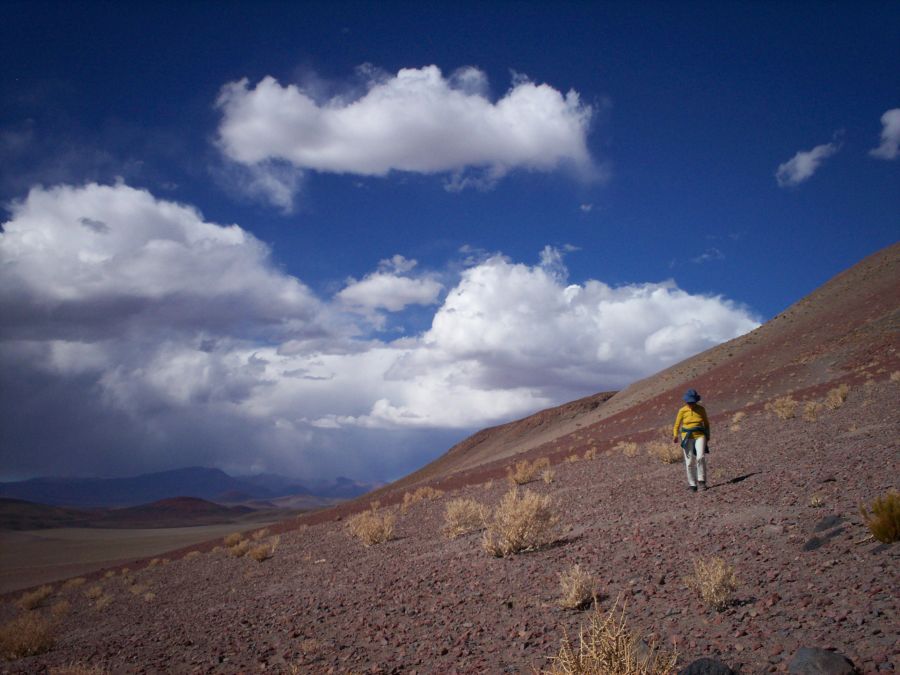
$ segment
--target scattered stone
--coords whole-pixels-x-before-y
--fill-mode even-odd
[[[678,675],[735,675],[735,671],[721,661],[710,658],[702,658],[694,661],[683,669],[679,671]]]
[[[853,675],[859,672],[851,661],[843,655],[838,653],[818,648],[803,647],[798,650],[789,665],[788,672],[794,675]]]

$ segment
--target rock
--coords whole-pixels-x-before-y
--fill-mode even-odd
[[[734,671],[724,663],[715,659],[707,658],[702,658],[694,661],[680,671],[678,675],[734,675]]]
[[[798,650],[789,665],[788,672],[797,675],[852,675],[859,672],[851,661],[843,655],[838,653],[818,648],[803,647]]]

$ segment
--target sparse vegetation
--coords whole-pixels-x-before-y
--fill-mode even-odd
[[[267,528],[263,528],[263,529],[255,531],[252,533],[251,537],[253,541],[260,541],[266,537],[270,535],[270,530]]]
[[[427,499],[437,499],[443,495],[443,491],[434,488],[430,486],[418,487],[413,493],[405,492],[401,509],[404,513],[409,507],[418,502]]]
[[[147,592],[149,587],[144,584],[135,584],[131,586],[130,585],[129,590],[132,594],[136,596],[140,596]]]
[[[567,456],[565,461],[568,463],[574,463],[578,461],[579,461],[579,456],[576,454],[572,454],[568,456]]]
[[[459,498],[448,502],[445,511],[445,524],[443,531],[448,538],[453,539],[470,532],[477,531],[484,528],[487,515],[487,510],[485,506],[473,499]]]
[[[733,594],[737,587],[737,578],[734,568],[719,558],[712,558],[708,560],[700,559],[694,561],[694,571],[692,576],[687,579],[687,585],[698,593],[705,604],[717,611],[721,611],[728,607],[733,601]]]
[[[740,424],[742,420],[746,417],[746,413],[743,411],[738,411],[733,414],[731,419],[730,426],[730,431],[734,432],[738,432],[741,428]]]
[[[818,419],[818,416],[822,409],[823,405],[816,401],[807,401],[804,405],[803,417],[805,421],[814,422]]]
[[[94,585],[87,589],[84,593],[85,597],[90,600],[98,599],[103,593],[103,588],[99,585]]]
[[[236,532],[228,535],[224,537],[223,542],[225,546],[229,548],[234,546],[241,542],[243,538],[242,534]],[[154,559],[158,563],[160,559]],[[153,561],[150,562],[153,564]]]
[[[666,653],[657,649],[655,642],[645,640],[639,635],[628,631],[624,608],[617,612],[618,601],[608,613],[604,614],[597,607],[587,629],[580,629],[578,645],[573,645],[566,634],[557,657],[551,657],[551,667],[543,672],[549,675],[668,675],[676,670],[677,653]]]
[[[516,488],[512,488],[503,498],[494,512],[483,539],[483,548],[493,556],[502,557],[547,545],[556,539],[556,529],[559,519],[556,513],[550,496],[542,496],[526,489],[521,495]]]
[[[889,543],[900,541],[900,493],[892,490],[881,497],[876,498],[871,505],[871,515],[865,506],[860,505],[860,514],[873,537],[878,541],[884,543]]]
[[[48,585],[44,585],[33,591],[23,594],[16,603],[22,610],[32,610],[36,608],[53,593],[53,587]]]
[[[156,597],[156,594],[152,592],[147,592],[149,593],[144,594],[143,598],[145,602],[149,602],[153,601]]]
[[[250,540],[245,539],[241,539],[233,545],[228,547],[228,553],[233,557],[239,558],[245,555],[250,550],[251,544]]]
[[[71,605],[68,600],[62,599],[53,604],[50,608],[50,615],[54,620],[65,616],[71,610]]]
[[[104,594],[95,600],[94,605],[94,609],[98,611],[103,610],[113,602],[113,596],[106,594]]]
[[[10,660],[43,653],[50,650],[55,643],[53,624],[38,613],[29,611],[0,626],[0,656]]]
[[[824,506],[824,499],[818,494],[813,494],[810,498],[809,503],[810,508],[820,508]]]
[[[351,533],[355,536],[367,547],[392,540],[396,519],[393,514],[388,512],[380,513],[377,502],[373,502],[369,510],[355,515],[348,522],[348,527]]]
[[[183,560],[188,561],[193,560],[201,556],[201,552],[196,550],[187,553],[183,558]]]
[[[648,455],[655,457],[665,464],[671,464],[679,462],[683,459],[683,455],[679,446],[675,444],[658,441],[647,443],[645,447]]]
[[[779,419],[784,420],[790,419],[795,417],[797,405],[797,401],[789,396],[783,396],[766,403],[765,408]]]
[[[547,468],[542,472],[541,477],[545,484],[551,485],[555,478],[555,472],[552,468]]]
[[[81,586],[86,582],[86,577],[78,577],[76,578],[70,579],[65,582],[61,588],[65,591],[72,590]]]
[[[511,484],[518,485],[522,485],[534,480],[539,473],[550,466],[550,460],[546,457],[537,459],[532,464],[527,460],[522,460],[516,463],[514,467],[508,470],[507,477]]]
[[[896,382],[900,382],[900,371],[893,371],[890,376],[890,381],[896,383]]]
[[[638,447],[637,443],[628,441],[619,441],[613,449],[613,452],[617,452],[629,457],[635,457],[638,452]]]
[[[585,451],[584,456],[584,460],[595,460],[598,456],[598,451],[595,446],[591,446]]]
[[[580,565],[576,564],[559,574],[562,595],[559,602],[562,607],[569,609],[582,609],[588,606],[593,600],[596,594],[596,582],[592,575],[581,569]]]
[[[829,391],[825,398],[825,406],[831,410],[835,410],[841,407],[846,400],[849,394],[850,388],[846,383],[843,383]]]
[[[251,548],[249,552],[249,556],[258,562],[262,562],[274,556],[274,553],[280,541],[280,537],[275,536],[265,543]]]

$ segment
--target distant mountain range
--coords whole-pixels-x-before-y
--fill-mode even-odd
[[[47,505],[82,508],[99,507],[126,507],[178,497],[192,497],[227,504],[302,496],[331,500],[350,499],[364,494],[378,486],[340,477],[330,482],[321,482],[309,487],[291,479],[271,474],[262,474],[236,478],[218,469],[198,467],[185,468],[124,478],[69,478],[45,477],[16,482],[0,483],[0,497],[36,502]]]

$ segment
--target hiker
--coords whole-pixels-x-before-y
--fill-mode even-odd
[[[686,404],[679,409],[673,429],[673,442],[677,444],[680,440],[683,451],[689,489],[693,492],[697,491],[699,485],[701,489],[706,490],[706,460],[705,456],[710,435],[710,425],[705,408],[698,403],[701,399],[700,394],[694,389],[688,389],[682,398]],[[691,463],[695,457],[695,468]]]

